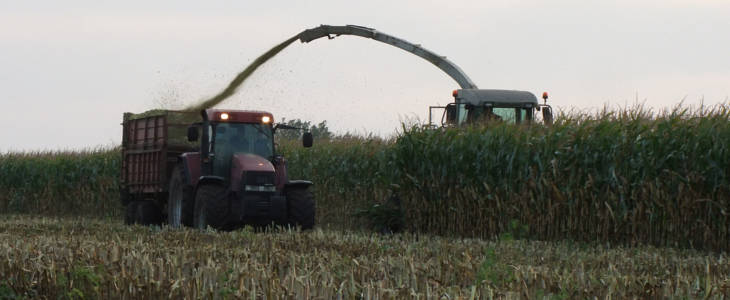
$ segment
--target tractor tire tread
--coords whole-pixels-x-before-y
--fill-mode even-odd
[[[214,184],[208,184],[198,187],[196,194],[195,201],[194,218],[196,222],[195,227],[199,229],[203,229],[208,226],[219,230],[224,229],[227,224],[230,211],[230,207],[228,199],[225,197],[226,193],[225,187]],[[199,224],[199,218],[201,213],[205,214],[204,218],[206,224]]]
[[[300,226],[304,230],[308,230],[314,228],[315,220],[316,206],[312,192],[305,188],[291,188],[285,192],[287,201],[287,222],[289,226]]]

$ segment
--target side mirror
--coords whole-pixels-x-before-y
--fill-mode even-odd
[[[189,128],[188,126],[187,137],[188,141],[190,142],[194,142],[198,140],[199,135],[198,128],[195,126],[190,126]]]
[[[303,143],[303,147],[307,148],[312,147],[313,143],[313,136],[311,132],[307,132],[303,133],[302,141]]]
[[[547,125],[552,125],[553,123],[553,117],[552,110],[550,106],[544,106],[542,110],[543,120],[546,126]]]

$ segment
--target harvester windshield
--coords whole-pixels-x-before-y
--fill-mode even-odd
[[[270,125],[263,124],[241,123],[218,123],[213,125],[211,138],[212,152],[214,153],[213,164],[213,173],[219,176],[228,177],[230,169],[232,156],[237,153],[248,153],[257,155],[267,159],[273,159],[273,131]]]
[[[495,107],[473,106],[467,105],[466,113],[468,122],[473,123],[492,121],[502,121],[511,124],[518,124],[532,119],[532,109],[507,107]]]
[[[465,104],[451,104],[445,107],[446,111],[442,120],[442,124],[456,124],[463,125],[468,123],[470,124],[494,121],[500,121],[512,124],[519,124],[533,119],[533,112],[531,108],[508,107],[477,106]]]

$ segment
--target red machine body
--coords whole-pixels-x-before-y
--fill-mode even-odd
[[[196,123],[190,112],[160,111],[153,115],[136,116],[125,113],[123,138],[122,197],[122,203],[128,207],[126,216],[128,223],[156,223],[165,219],[173,226],[188,225],[200,227],[211,226],[220,229],[236,228],[244,225],[295,224],[311,228],[314,222],[314,201],[307,188],[313,184],[307,180],[288,180],[286,161],[283,156],[276,154],[273,139],[277,127],[272,124],[273,116],[270,112],[257,111],[209,109],[199,113]]]

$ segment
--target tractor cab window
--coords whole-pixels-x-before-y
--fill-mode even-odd
[[[208,131],[207,140],[208,150],[207,148],[208,153],[212,153],[213,141],[213,136],[214,138],[213,131],[213,127],[214,126],[208,125],[206,129],[203,129]]]
[[[214,128],[212,152],[215,154],[213,166],[213,174],[228,178],[233,155],[239,153],[248,153],[257,155],[267,159],[273,159],[273,132],[271,126],[263,124],[237,123],[216,123]]]

